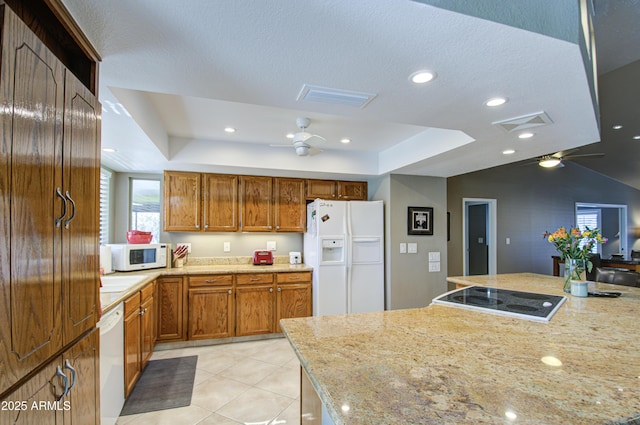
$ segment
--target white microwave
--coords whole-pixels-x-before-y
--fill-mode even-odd
[[[112,266],[115,271],[133,271],[157,268],[166,267],[167,263],[167,244],[110,244],[112,256]]]

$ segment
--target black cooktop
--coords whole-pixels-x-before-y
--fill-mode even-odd
[[[548,322],[565,300],[567,297],[551,295],[477,286],[470,286],[446,293],[434,299],[433,303],[478,310],[503,315],[538,321]]]

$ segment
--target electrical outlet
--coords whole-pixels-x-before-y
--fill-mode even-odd
[[[413,253],[414,254],[418,252],[417,243],[408,243],[407,247],[408,249],[408,253],[411,254]]]
[[[224,242],[223,245],[223,251],[225,252],[229,252],[231,251],[230,242]]]
[[[267,241],[266,246],[267,250],[274,251],[278,250],[277,249],[276,245],[276,241]]]
[[[177,243],[177,246],[184,245],[182,246],[187,246],[187,253],[190,254],[191,252],[191,243]]]
[[[401,255],[407,253],[407,244],[405,243],[400,243],[399,247]]]

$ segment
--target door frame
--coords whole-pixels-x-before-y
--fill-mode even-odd
[[[627,249],[628,245],[627,226],[627,204],[610,204],[604,203],[582,202],[575,202],[575,213],[574,217],[577,224],[577,218],[579,209],[584,208],[618,209],[618,216],[620,240],[620,251],[627,257],[628,252]]]
[[[485,198],[462,198],[462,213],[463,224],[462,222],[463,234],[462,246],[463,254],[463,275],[468,277],[469,267],[469,253],[467,244],[468,238],[468,206],[473,205],[483,204],[487,205],[488,210],[487,219],[487,229],[486,229],[488,252],[488,273],[491,275],[497,273],[497,200]]]

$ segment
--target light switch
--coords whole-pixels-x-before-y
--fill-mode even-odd
[[[407,244],[405,243],[400,243],[399,249],[401,254],[406,254],[407,252]]]
[[[224,242],[223,247],[223,251],[226,252],[230,252],[231,250],[230,246],[230,242]]]
[[[478,240],[478,244],[482,244],[484,243],[484,239],[483,237],[479,237]]]
[[[417,243],[408,243],[408,253],[416,253],[418,252],[417,247]]]
[[[429,261],[440,261],[440,252],[429,252]]]
[[[267,249],[268,250],[272,251],[276,251],[276,241],[267,241],[266,245]]]
[[[438,261],[430,261],[429,264],[429,272],[440,272],[440,262]]]
[[[510,245],[510,239],[508,236],[506,239],[506,245]]]

